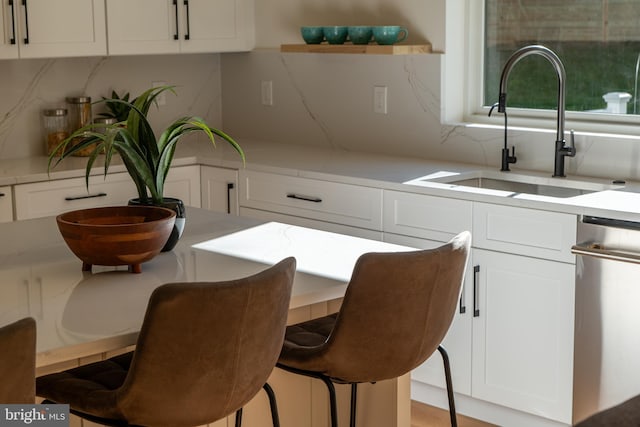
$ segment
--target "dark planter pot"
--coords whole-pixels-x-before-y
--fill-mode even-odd
[[[169,238],[161,251],[164,252],[171,251],[175,246],[183,233],[186,219],[185,211],[185,207],[182,200],[176,198],[164,197],[162,203],[158,204],[149,199],[150,200],[143,201],[138,198],[131,199],[128,203],[130,205],[146,205],[159,206],[170,209],[176,212],[176,220],[173,229]]]

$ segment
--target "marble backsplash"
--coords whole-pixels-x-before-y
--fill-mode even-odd
[[[93,102],[104,96],[110,96],[112,89],[119,94],[129,92],[134,96],[152,86],[152,82],[163,82],[176,86],[177,97],[167,92],[166,105],[157,108],[153,107],[149,117],[155,129],[159,129],[177,117],[185,115],[196,115],[204,117],[213,127],[221,127],[220,55],[216,54],[178,55],[40,59],[0,60],[0,155],[0,159],[10,159],[45,155],[45,146],[41,120],[41,109],[65,104],[65,96],[91,95]],[[105,109],[103,105],[93,105],[94,118]]]
[[[447,74],[443,67],[443,55],[365,55],[280,53],[277,49],[264,49],[245,54],[224,54],[221,59],[223,103],[222,107],[225,129],[235,136],[294,144],[325,147],[348,151],[361,151],[409,157],[461,162],[499,168],[503,143],[503,129],[499,126],[478,126],[470,123],[441,124],[442,86]],[[566,174],[618,179],[640,180],[640,130],[634,134],[621,136],[583,133],[576,129],[577,156],[566,160]],[[509,144],[516,146],[517,164],[511,166],[512,171],[529,170],[553,173],[555,138],[555,122],[550,122],[548,130],[509,130]],[[375,113],[373,105],[374,86],[386,86],[388,91],[388,114]],[[271,81],[273,86],[273,106],[261,105],[261,81]]]
[[[177,96],[167,95],[167,104],[149,114],[157,130],[180,115],[201,115],[214,126],[222,128],[234,137],[409,157],[461,162],[499,168],[503,136],[503,129],[463,124],[441,124],[442,86],[447,74],[443,69],[443,55],[398,55],[283,54],[276,49],[260,49],[248,53],[15,60],[0,60],[0,159],[13,159],[45,155],[45,147],[40,114],[42,108],[63,104],[66,96],[88,95],[96,100],[112,91],[138,93],[151,86],[152,82],[166,82],[177,86]],[[640,180],[640,132],[624,136],[585,134],[576,129],[577,157],[567,160],[567,173],[616,179]],[[555,130],[533,130],[509,130],[509,143],[516,146],[518,162],[511,170],[553,171]],[[386,86],[388,91],[388,113],[380,114],[373,112],[373,86]],[[261,84],[265,80],[273,83],[273,106],[261,104]],[[94,117],[101,111],[101,106],[94,106]]]

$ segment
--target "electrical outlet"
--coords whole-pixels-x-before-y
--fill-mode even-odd
[[[155,98],[156,102],[158,106],[162,106],[166,105],[166,91],[161,93]],[[151,83],[153,88],[164,86],[168,85],[167,84],[167,83],[162,81],[155,81]]]
[[[269,106],[273,106],[273,81],[261,81],[261,99],[262,105]]]
[[[387,86],[374,86],[374,96],[373,103],[374,103],[373,107],[375,113],[383,114],[387,114]]]

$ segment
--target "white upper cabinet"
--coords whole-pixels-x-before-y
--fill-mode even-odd
[[[254,48],[254,21],[253,0],[106,0],[108,45],[110,55],[212,52],[245,51]]]
[[[30,58],[53,57],[92,56],[106,55],[105,5],[103,0],[9,0],[2,3],[2,21],[0,25],[2,32],[0,51],[0,58]]]

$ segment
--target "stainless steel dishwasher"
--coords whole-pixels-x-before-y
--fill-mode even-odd
[[[640,393],[640,222],[615,220],[601,217],[584,216],[578,225],[578,244],[571,249],[576,256],[576,306],[574,372],[574,423],[593,413],[612,406]]]

